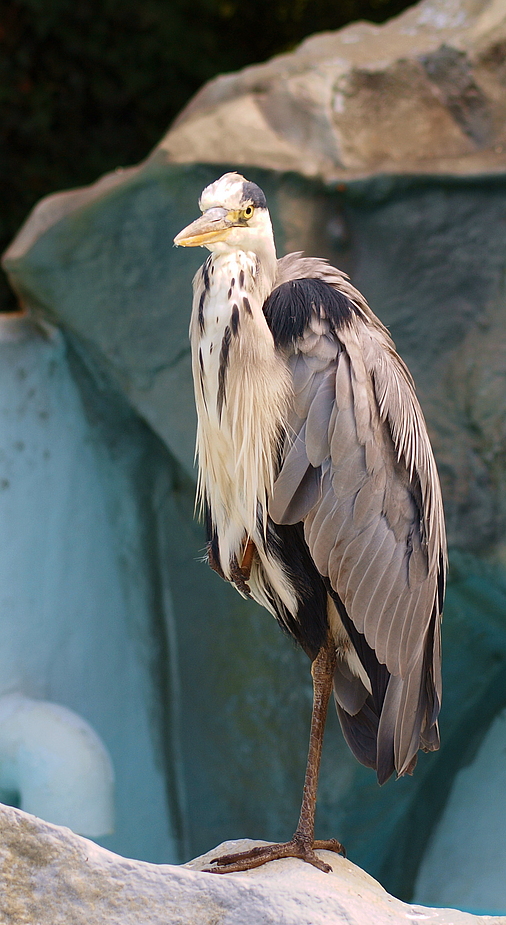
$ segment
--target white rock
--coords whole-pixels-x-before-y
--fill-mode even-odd
[[[277,861],[247,872],[219,876],[201,871],[212,858],[228,851],[241,850],[258,843],[245,840],[225,843],[207,854],[182,866],[156,865],[122,858],[65,829],[50,824],[11,807],[0,807],[0,857],[2,876],[0,895],[0,925],[160,925],[272,925],[392,925],[422,922],[429,925],[506,925],[506,917],[480,917],[461,912],[406,904],[389,895],[378,883],[348,860],[328,852],[321,853],[334,870],[326,874],[298,860],[288,859]]]

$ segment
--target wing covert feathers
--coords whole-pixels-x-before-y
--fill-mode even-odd
[[[289,286],[295,287],[300,302],[307,280],[318,279],[325,283],[317,300],[314,288],[306,287],[311,309],[304,333],[293,345],[282,344],[292,378],[293,393],[284,455],[270,504],[270,515],[276,523],[304,522],[304,535],[313,559],[348,626],[349,635],[372,684],[372,695],[342,672],[336,676],[335,697],[343,731],[350,747],[364,764],[376,767],[380,783],[395,770],[398,775],[412,772],[418,748],[438,748],[437,718],[441,699],[440,658],[440,619],[446,567],[446,544],[442,503],[437,471],[424,420],[409,371],[398,356],[388,332],[344,275],[323,261],[292,254],[278,262],[279,297],[290,299]],[[346,295],[351,311],[336,308],[326,290]],[[377,671],[373,661],[383,667],[381,697],[374,688]]]

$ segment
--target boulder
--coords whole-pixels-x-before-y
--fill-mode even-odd
[[[293,52],[235,73],[220,76],[206,84],[184,109],[153,155],[177,163],[209,162],[267,167],[337,182],[375,172],[465,174],[503,169],[506,152],[506,8],[495,0],[424,0],[381,26],[358,21],[338,31],[312,35]]]
[[[212,858],[231,851],[244,850],[260,842],[244,840],[229,842],[182,866],[156,865],[120,857],[71,832],[12,808],[0,808],[2,888],[0,895],[0,921],[19,925],[145,925],[236,925],[347,925],[352,921],[356,925],[411,925],[421,919],[427,925],[485,925],[485,918],[449,909],[436,909],[406,904],[389,895],[374,879],[346,859],[328,852],[320,852],[333,871],[327,875],[297,859],[284,859],[250,871],[221,876],[204,872]],[[486,917],[487,925],[506,925],[506,917]]]

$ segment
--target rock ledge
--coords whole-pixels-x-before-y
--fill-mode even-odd
[[[327,852],[321,852],[333,868],[332,874],[325,874],[297,860],[281,860],[252,871],[222,876],[201,872],[213,856],[259,843],[245,840],[225,843],[207,854],[182,866],[156,865],[120,857],[71,832],[11,807],[0,807],[2,889],[0,893],[0,922],[27,925],[128,925],[248,925],[341,925],[358,924],[393,925],[423,920],[424,925],[506,925],[506,917],[480,917],[461,912],[406,904],[389,895],[378,883],[348,860]]]

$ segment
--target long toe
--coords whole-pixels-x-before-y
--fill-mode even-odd
[[[342,844],[335,839],[331,839],[327,840],[315,840],[312,847],[316,850],[328,850],[340,854],[344,857],[346,857],[346,850]]]
[[[325,872],[329,872],[333,869],[317,856],[314,849],[320,849],[336,851],[342,853],[342,846],[335,840],[314,842],[314,847],[294,838],[290,842],[256,847],[248,851],[221,856],[212,860],[213,867],[207,868],[205,872],[216,873],[227,873],[243,871],[255,868],[270,861],[290,857],[298,858]]]

